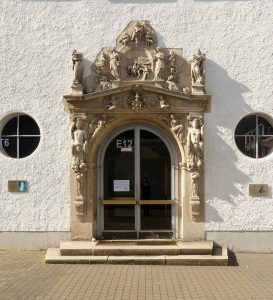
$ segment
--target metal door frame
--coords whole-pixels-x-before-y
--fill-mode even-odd
[[[171,208],[171,216],[172,230],[174,238],[178,236],[178,173],[179,169],[177,155],[172,141],[168,136],[158,129],[146,124],[133,123],[131,124],[120,127],[113,131],[105,140],[101,146],[97,158],[97,209],[97,237],[100,239],[104,230],[104,211],[102,201],[104,198],[104,159],[107,148],[113,139],[118,135],[125,131],[134,130],[134,143],[135,183],[135,199],[139,201],[141,196],[140,179],[140,130],[146,130],[156,135],[164,143],[168,150],[171,160],[171,200],[175,201]],[[140,215],[141,211],[140,204],[135,204],[135,230],[118,230],[118,232],[137,232],[137,239],[139,236],[139,232],[152,232],[169,231],[167,230],[140,230]],[[117,233],[117,230],[113,231]]]

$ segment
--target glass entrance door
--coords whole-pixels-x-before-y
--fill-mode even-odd
[[[102,203],[102,216],[103,224],[102,237],[106,239],[123,238],[151,238],[172,236],[172,206],[173,202],[171,199],[171,160],[169,151],[164,142],[155,134],[140,127],[137,127],[123,132],[118,135],[109,143],[104,156],[103,170],[104,192]]]

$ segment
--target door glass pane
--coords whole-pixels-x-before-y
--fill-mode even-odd
[[[171,174],[171,167],[169,151],[161,139],[152,133],[141,129],[140,134],[140,159],[141,181],[141,200],[170,200],[171,194],[170,182]]]
[[[104,229],[107,230],[134,230],[135,220],[135,209],[134,205],[105,205],[104,208]]]
[[[134,166],[134,131],[130,130],[120,134],[112,140],[107,149],[104,160],[104,199],[127,198],[134,198],[135,194],[134,179],[135,175]]]
[[[135,143],[134,138],[134,129],[120,134],[112,140],[107,149],[104,160],[104,200],[113,200],[113,205],[104,205],[104,230],[134,230],[135,226],[135,206],[133,205],[114,204],[117,201],[121,199],[132,200],[133,202],[135,195],[135,179],[134,154],[135,150],[134,147]]]
[[[144,230],[171,230],[172,226],[171,225],[171,205],[141,205],[141,229]]]
[[[141,190],[141,200],[171,200],[171,163],[169,151],[161,139],[152,133],[141,129],[140,134],[140,156]],[[161,229],[164,230],[171,229],[171,205],[146,204],[141,206],[141,230],[157,230]]]

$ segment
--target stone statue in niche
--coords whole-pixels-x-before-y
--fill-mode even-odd
[[[114,80],[119,80],[120,78],[119,71],[120,63],[119,54],[114,50],[116,49],[112,49],[109,55],[110,61],[110,72]]]
[[[189,170],[198,169],[202,166],[203,162],[203,126],[199,118],[193,118],[192,122],[191,120],[190,122],[190,117],[188,117],[189,122],[191,126],[188,129],[187,141],[188,157],[188,168]]]
[[[193,59],[191,65],[191,70],[192,84],[198,84],[203,85],[204,83],[204,76],[203,63],[206,58],[205,54],[200,51],[200,48],[197,53],[198,54],[193,55]]]
[[[164,53],[158,48],[156,48],[155,61],[155,80],[163,80],[164,78],[165,63],[164,58]]]
[[[140,97],[139,93],[137,92],[136,92],[134,97],[133,100],[129,100],[129,104],[132,110],[134,111],[138,111],[143,109],[145,104],[143,100]]]
[[[75,49],[72,54],[73,70],[73,86],[78,86],[76,85],[82,84],[82,79],[84,66],[83,65],[82,58],[83,60],[83,54],[78,52]]]

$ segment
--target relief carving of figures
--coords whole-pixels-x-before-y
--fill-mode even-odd
[[[159,48],[156,48],[155,61],[155,80],[160,80],[164,79],[164,73],[165,67],[164,54],[165,53],[161,52]]]
[[[119,54],[114,50],[116,49],[112,49],[109,55],[110,61],[110,72],[114,80],[119,80],[120,78],[119,72],[120,64]]]
[[[200,119],[201,118],[194,118],[191,122],[191,118],[189,115],[188,119],[189,121],[189,125],[187,138],[188,160],[188,170],[191,171],[196,169],[200,169],[203,164],[203,125]]]
[[[170,106],[166,100],[163,95],[158,95],[160,96],[151,96],[150,103],[151,106],[158,106],[162,109],[168,110]]]
[[[206,58],[205,54],[200,51],[200,48],[197,53],[198,54],[193,55],[193,59],[191,65],[191,70],[192,84],[198,84],[203,85],[204,83],[204,72],[203,65],[204,61]]]
[[[129,103],[130,106],[133,111],[138,111],[143,109],[145,104],[143,100],[140,97],[139,93],[137,92],[136,92],[134,97],[133,100],[130,100]]]
[[[183,143],[184,143],[184,132],[183,119],[180,120],[176,118],[172,113],[169,117],[164,117],[166,116],[161,117],[160,115],[160,119],[166,122],[170,127],[170,128],[174,135],[176,135],[180,142]]]
[[[107,114],[103,114],[99,117],[95,117],[89,124],[89,131],[90,139],[96,138],[95,137],[101,130],[101,129],[105,128],[108,124],[114,120],[114,118],[108,117]]]
[[[78,52],[75,49],[72,54],[73,70],[73,86],[77,86],[80,84],[82,84],[82,80],[83,72],[84,68],[82,60],[83,58],[83,54]]]
[[[129,65],[127,69],[129,77],[135,78],[143,80],[147,80],[148,78],[148,76],[151,70],[151,63],[147,57],[139,57],[131,60]]]

